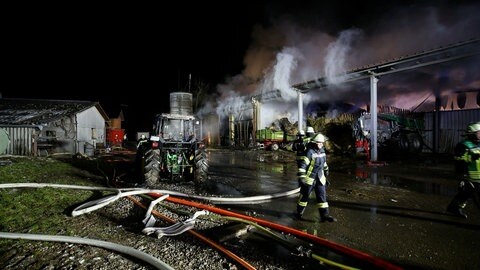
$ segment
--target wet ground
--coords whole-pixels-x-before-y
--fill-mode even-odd
[[[299,229],[342,245],[382,259],[406,269],[480,269],[480,257],[477,253],[480,248],[480,210],[470,201],[466,209],[469,218],[465,220],[446,213],[445,208],[456,192],[458,183],[453,174],[451,159],[447,157],[438,157],[426,156],[407,161],[399,161],[369,165],[363,160],[346,156],[329,155],[330,179],[331,184],[328,191],[331,214],[339,220],[334,223],[319,223],[314,197],[311,197],[305,216],[306,220],[300,221],[293,218],[296,204],[296,195],[253,204],[219,205],[219,206]],[[247,196],[277,193],[297,188],[295,157],[289,152],[209,150],[210,171],[208,188],[211,193],[222,195]],[[264,249],[282,256],[286,250],[271,248],[267,244]],[[335,258],[335,254],[331,254],[330,258]]]

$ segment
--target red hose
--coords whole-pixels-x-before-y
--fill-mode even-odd
[[[255,270],[256,268],[235,254],[213,241],[197,232],[193,230],[188,230],[188,232],[201,239],[201,240],[214,247],[218,250],[222,252],[231,258],[236,261],[247,269]],[[174,223],[175,221],[166,216],[165,216],[158,212],[154,210],[152,210],[152,214],[156,216],[166,220],[171,223]],[[131,196],[127,196],[132,202],[141,207],[145,209],[147,209],[147,207],[137,200]],[[157,195],[156,193],[155,196]]]
[[[207,210],[218,214],[235,217],[255,222],[261,225],[287,233],[310,240],[316,243],[327,247],[332,250],[337,251],[343,254],[368,262],[377,267],[383,269],[403,269],[399,267],[381,259],[351,248],[327,240],[301,231],[290,227],[271,222],[258,218],[248,216],[230,211],[196,202],[190,201],[169,196],[166,200],[180,204]],[[153,193],[151,196],[158,197],[161,195]]]

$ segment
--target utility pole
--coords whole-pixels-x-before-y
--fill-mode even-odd
[[[298,134],[303,128],[303,93],[302,93],[298,90],[297,89],[298,105]]]
[[[189,73],[188,89],[189,94],[191,91],[191,73]]]

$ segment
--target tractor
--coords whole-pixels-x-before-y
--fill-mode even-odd
[[[197,139],[198,120],[192,115],[181,110],[174,113],[163,113],[156,116],[154,121],[153,130],[149,138],[145,138],[138,143],[136,158],[137,169],[145,184],[149,187],[153,187],[160,181],[192,181],[196,184],[202,184],[207,180],[208,166],[205,144],[201,140]]]
[[[391,113],[381,113],[376,117],[378,118],[377,131],[377,140],[379,149],[387,151],[391,153],[408,154],[417,154],[421,152],[425,144],[421,132],[423,129],[423,118],[414,117],[411,115],[402,115]],[[371,115],[368,113],[363,113],[353,124],[353,135],[355,139],[355,143],[357,154],[362,153],[366,154],[368,159],[370,154],[371,124]]]

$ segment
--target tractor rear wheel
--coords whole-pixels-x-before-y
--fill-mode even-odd
[[[194,176],[194,181],[197,185],[198,184],[204,183],[207,179],[208,175],[208,169],[207,154],[204,148],[195,150],[194,164],[193,164],[195,172],[194,171],[195,178]]]
[[[156,149],[150,149],[145,152],[144,159],[144,176],[145,182],[148,187],[151,187],[158,182],[160,170],[160,164],[161,160],[160,154],[160,150]]]
[[[409,150],[410,153],[420,153],[422,150],[423,143],[421,142],[423,141],[421,135],[420,135],[416,133],[409,133],[407,136],[408,140]]]

